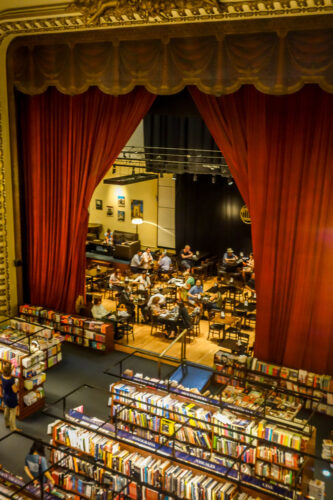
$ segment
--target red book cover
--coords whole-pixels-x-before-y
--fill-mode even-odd
[[[137,499],[137,487],[136,483],[132,482],[129,485],[129,497],[135,500]]]

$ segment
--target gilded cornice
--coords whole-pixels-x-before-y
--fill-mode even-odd
[[[259,21],[279,19],[284,23],[288,18],[296,18],[300,21],[310,16],[323,19],[333,12],[333,0],[286,0],[282,1],[260,0],[174,0],[169,2],[160,0],[113,0],[109,1],[75,0],[73,3],[50,9],[44,8],[38,11],[34,9],[23,9],[13,12],[3,12],[0,16],[0,43],[7,35],[20,35],[41,34],[49,32],[64,32],[116,28],[155,27],[190,26],[194,27],[199,23],[220,24],[229,25],[234,21],[242,21],[242,31],[247,31],[247,28]]]

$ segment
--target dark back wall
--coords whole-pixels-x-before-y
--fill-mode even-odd
[[[226,178],[216,177],[216,184],[212,184],[210,175],[198,175],[197,181],[193,183],[193,175],[187,174],[177,175],[176,188],[176,246],[179,251],[187,242],[196,250],[207,250],[215,254],[222,255],[228,246],[232,246],[237,252],[242,251],[247,252],[251,251],[251,226],[243,223],[240,218],[240,210],[244,203],[235,184],[228,186]],[[158,96],[144,119],[144,134],[145,146],[183,148],[213,149],[218,150],[217,146],[200,115],[187,89],[178,94],[170,96]]]
[[[243,251],[248,254],[251,250],[251,226],[242,222],[240,215],[240,210],[244,202],[235,184],[229,186],[225,178],[217,177],[215,185],[211,181],[211,175],[199,175],[197,181],[193,182],[193,176],[189,174],[177,175],[176,188],[176,244],[178,252],[186,244],[190,244],[193,250],[206,250],[215,255],[222,256],[226,249],[231,246],[237,253]]]

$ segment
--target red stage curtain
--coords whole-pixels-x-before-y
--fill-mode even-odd
[[[78,295],[83,294],[85,273],[85,246],[88,224],[88,206],[94,191],[150,107],[155,97],[143,88],[138,87],[128,94],[116,97],[104,94],[98,88],[91,88],[83,94],[74,96],[63,95],[54,88],[49,88],[45,93],[35,96],[23,96],[21,110],[23,172],[25,191],[25,202],[27,262],[28,283],[31,303],[45,306],[73,313],[75,301]]]
[[[332,267],[333,245],[333,216],[332,199],[333,177],[333,95],[326,93],[316,86],[310,84],[295,94],[277,97],[265,95],[248,86],[231,95],[219,97],[203,94],[196,88],[191,88],[191,93],[197,106],[216,142],[225,157],[242,195],[249,208],[252,221],[252,236],[256,271],[257,305],[257,321],[255,354],[261,359],[293,367],[301,367],[317,372],[333,373],[332,353],[333,341],[333,271]]]

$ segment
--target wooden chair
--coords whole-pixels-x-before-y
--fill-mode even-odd
[[[220,339],[221,341],[221,332],[223,336],[225,328],[225,325],[216,321],[215,322],[215,318],[216,312],[212,311],[211,312],[209,316],[208,334],[207,339],[217,337],[219,341]]]
[[[160,322],[158,317],[153,315],[151,317],[151,328],[150,335],[153,336],[157,334],[163,334],[164,332],[164,325]]]

